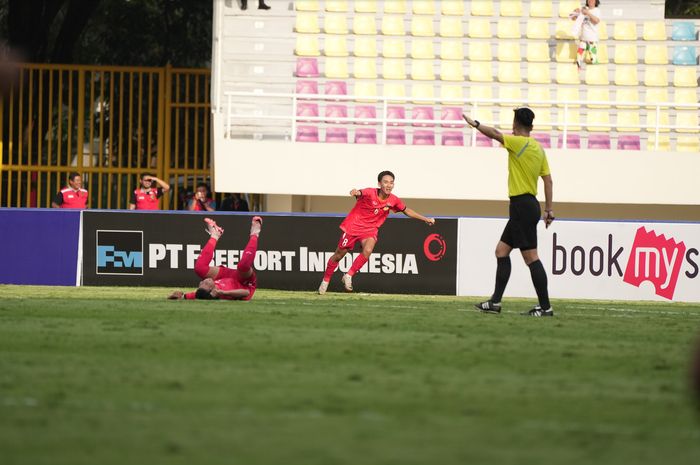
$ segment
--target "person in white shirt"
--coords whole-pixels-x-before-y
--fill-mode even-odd
[[[570,14],[570,18],[575,21],[574,30],[574,36],[578,38],[579,42],[577,51],[576,64],[580,70],[585,60],[585,54],[589,55],[591,64],[598,64],[597,47],[597,42],[599,41],[598,28],[601,18],[600,9],[598,8],[600,4],[600,0],[586,0],[586,4],[582,8],[578,8]]]

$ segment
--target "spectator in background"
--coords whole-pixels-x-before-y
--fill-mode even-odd
[[[248,202],[243,198],[242,194],[238,193],[234,193],[224,198],[218,211],[232,211],[249,212],[249,207]]]
[[[216,204],[210,193],[209,186],[205,183],[199,183],[197,186],[193,196],[188,202],[187,206],[187,210],[194,211],[207,211],[211,212],[216,210]]]
[[[258,3],[258,9],[263,10],[267,10],[271,9],[271,7],[265,4],[264,0],[259,0]],[[247,5],[248,1],[246,0],[241,0],[241,9],[243,10],[247,10]]]
[[[84,209],[88,209],[88,191],[82,187],[82,178],[80,174],[76,172],[71,172],[68,176],[68,186],[62,189],[57,193],[53,202],[52,203],[52,208]]]
[[[162,180],[148,173],[143,173],[140,179],[140,186],[132,194],[129,206],[129,210],[159,210],[159,200],[162,195],[170,190],[170,185]],[[157,187],[152,186],[157,183]]]
[[[600,0],[586,0],[586,4],[581,8],[577,8],[570,14],[570,18],[575,22],[573,30],[573,36],[579,40],[577,51],[576,65],[580,70],[585,60],[585,55],[588,54],[591,64],[598,64],[597,48],[597,44],[599,40],[598,27],[600,20]]]

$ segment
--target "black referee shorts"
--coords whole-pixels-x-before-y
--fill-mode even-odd
[[[524,194],[516,196],[510,198],[509,213],[509,220],[502,234],[500,240],[513,248],[517,248],[523,250],[537,249],[537,225],[541,215],[540,205],[536,197],[530,194]]]

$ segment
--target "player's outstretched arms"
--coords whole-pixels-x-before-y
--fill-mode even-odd
[[[220,298],[222,296],[227,296],[235,298],[233,299],[240,298],[244,298],[249,296],[250,292],[245,289],[238,289],[225,291],[216,288],[211,291],[211,295],[216,298]]]
[[[168,299],[173,300],[179,300],[184,299],[184,293],[181,291],[173,291],[168,297]]]
[[[430,226],[434,225],[435,223],[435,219],[426,217],[409,208],[406,208],[403,212],[406,216],[423,221]]]
[[[350,191],[350,195],[357,198],[361,196],[362,194],[360,190],[354,188]]]

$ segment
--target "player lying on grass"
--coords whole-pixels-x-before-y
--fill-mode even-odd
[[[347,292],[353,292],[352,277],[368,260],[378,240],[378,231],[391,211],[404,213],[406,216],[423,221],[431,226],[435,223],[435,219],[426,217],[405,206],[404,202],[393,194],[395,175],[389,171],[381,171],[378,176],[378,188],[352,189],[349,194],[356,198],[356,204],[339,227],[343,232],[334,254],[329,260],[321,283],[318,290],[319,295],[325,294],[330,280],[340,261],[359,241],[362,247],[362,252],[354,261],[349,271],[341,277],[344,288]]]
[[[193,292],[185,293],[181,291],[175,291],[167,298],[172,299],[215,299],[238,300],[251,300],[258,284],[253,266],[258,244],[258,239],[262,225],[262,218],[258,216],[253,216],[251,225],[249,241],[235,270],[222,266],[209,266],[214,254],[217,242],[224,231],[215,221],[205,217],[206,229],[210,237],[196,261],[194,269],[198,276],[202,279],[197,290]]]

